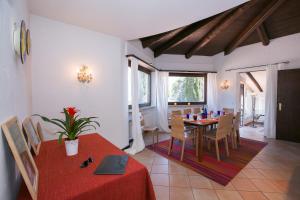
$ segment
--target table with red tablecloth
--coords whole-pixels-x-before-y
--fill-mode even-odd
[[[94,172],[99,164],[106,155],[121,155],[126,154],[98,134],[87,134],[79,137],[79,153],[75,156],[67,157],[64,144],[58,144],[57,140],[44,142],[42,143],[39,155],[35,159],[39,172],[38,196],[38,200],[78,199],[86,200],[90,199],[117,200],[151,200],[156,198],[148,171],[144,166],[129,156],[128,162],[126,168],[126,173],[122,175],[95,175]],[[31,199],[25,184],[22,184],[18,199]],[[80,168],[80,164],[84,161],[88,159],[88,157],[92,157],[94,161],[85,168]]]

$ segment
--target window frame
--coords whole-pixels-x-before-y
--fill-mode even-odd
[[[145,103],[139,104],[139,108],[148,107],[150,107],[152,102],[152,79],[151,75],[152,71],[149,69],[140,65],[138,65],[138,71],[140,71],[145,73],[149,75],[149,80],[150,84],[149,89],[149,102]],[[131,67],[131,62],[132,61],[128,60],[128,67]],[[132,105],[131,104],[127,106],[129,107],[127,108],[132,109]]]
[[[207,103],[207,73],[169,73],[169,77],[173,77],[171,76],[178,77],[204,77],[204,101],[202,102],[169,102],[168,100],[168,105],[200,105],[206,105]]]

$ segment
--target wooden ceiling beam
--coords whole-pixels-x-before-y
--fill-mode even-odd
[[[242,31],[229,45],[225,50],[225,55],[227,55],[231,53],[233,51],[244,41],[249,37],[251,33],[257,29],[266,19],[280,7],[286,0],[272,0],[267,6],[262,9],[262,11],[257,14],[247,26]]]
[[[156,43],[160,42],[162,40],[167,37],[168,37],[168,35],[173,33],[173,31],[178,31],[176,30],[178,29],[174,30],[163,33],[152,36],[147,37],[143,38],[140,39],[143,47],[144,48],[150,47]]]
[[[252,1],[247,3],[239,7],[232,12],[227,14],[215,27],[202,38],[185,54],[186,58],[189,58],[212,41],[212,40],[218,36],[226,29],[237,19],[242,15],[250,8],[253,6],[256,1]]]
[[[265,27],[264,24],[261,24],[256,30],[259,37],[263,45],[266,46],[270,43],[270,40]]]
[[[253,82],[260,92],[263,92],[263,90],[257,81],[251,73],[252,72],[246,72],[246,73],[251,80]]]
[[[187,26],[182,30],[179,32],[166,42],[162,44],[155,49],[154,50],[154,56],[157,57],[159,56],[172,47],[173,47],[180,43],[181,42],[190,35],[194,33],[196,31],[200,29],[204,26],[210,23],[214,23],[216,19],[217,21],[218,16],[212,19],[210,18],[203,20],[199,21]]]

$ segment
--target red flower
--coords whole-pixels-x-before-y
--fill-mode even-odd
[[[65,108],[71,118],[73,118],[78,111],[75,107],[69,107]]]

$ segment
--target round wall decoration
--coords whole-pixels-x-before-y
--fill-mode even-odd
[[[27,29],[26,34],[26,49],[27,55],[30,55],[31,45],[30,31],[31,30]]]
[[[26,49],[26,27],[24,19],[23,21],[22,19],[20,29],[18,26],[14,32],[14,46],[16,53],[20,56],[22,64],[24,64],[25,63],[27,50]]]
[[[21,23],[20,34],[20,55],[22,63],[24,64],[24,63],[26,59],[26,27],[25,22],[23,19]]]

